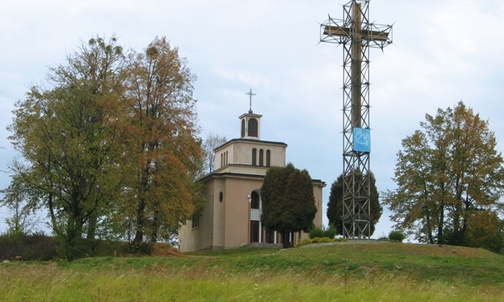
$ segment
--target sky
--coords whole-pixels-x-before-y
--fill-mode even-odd
[[[320,25],[329,17],[343,19],[343,7],[347,0],[258,0],[251,1],[213,0],[85,0],[0,0],[0,178],[0,189],[9,185],[8,166],[17,155],[7,138],[9,132],[5,129],[12,121],[15,102],[24,98],[30,86],[46,84],[48,68],[65,63],[66,56],[78,50],[80,44],[95,36],[117,36],[121,45],[141,52],[156,37],[166,37],[187,61],[187,65],[197,77],[194,88],[202,139],[213,133],[231,139],[240,137],[240,115],[249,110],[249,90],[254,91],[253,106],[254,113],[262,114],[260,139],[287,143],[287,161],[302,169],[307,169],[312,177],[326,182],[323,203],[327,203],[332,182],[342,173],[342,78],[343,48],[335,44],[320,43]],[[424,0],[420,1],[392,0],[373,0],[369,2],[370,20],[378,24],[393,24],[393,43],[383,50],[372,49],[370,54],[371,155],[371,168],[377,180],[378,191],[395,190],[393,179],[397,153],[401,148],[401,141],[418,129],[426,114],[435,115],[438,108],[446,109],[462,101],[489,123],[489,128],[496,134],[499,152],[504,151],[504,114],[499,105],[504,96],[504,0]],[[386,236],[394,228],[386,208],[373,237]],[[1,222],[10,215],[8,210],[0,209]],[[0,223],[0,233],[5,231],[5,225]]]

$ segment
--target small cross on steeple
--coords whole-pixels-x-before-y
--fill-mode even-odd
[[[252,97],[255,95],[257,95],[251,91],[253,90],[251,88],[250,91],[247,93],[246,94],[250,96],[250,100],[249,103],[250,101],[249,113],[253,113],[252,108]]]

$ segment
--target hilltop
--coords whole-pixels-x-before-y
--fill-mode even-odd
[[[84,300],[107,301],[209,301],[325,301],[495,301],[504,300],[504,257],[483,249],[448,246],[379,242],[370,241],[365,244],[358,242],[339,243],[331,245],[310,245],[302,248],[282,249],[243,249],[208,251],[172,255],[166,252],[162,257],[100,257],[80,259],[70,263],[40,262],[29,263],[21,262],[0,265],[0,277],[4,281],[0,288],[0,295],[8,300],[51,300],[80,301]]]

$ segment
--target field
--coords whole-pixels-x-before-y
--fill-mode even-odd
[[[283,250],[275,249],[244,249],[201,252],[169,257],[104,257],[80,259],[73,262],[13,262],[0,264],[0,301],[290,301],[504,301],[504,257],[485,250],[450,246],[425,245],[379,242],[357,243],[321,245]]]

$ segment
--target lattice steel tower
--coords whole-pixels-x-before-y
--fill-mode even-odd
[[[371,234],[370,189],[370,109],[369,48],[383,48],[392,43],[392,25],[377,25],[369,21],[369,0],[352,0],[343,6],[343,19],[334,19],[330,17],[321,26],[320,42],[324,42],[340,44],[344,46],[343,61],[343,189],[343,207],[342,211],[343,231],[343,236],[348,238],[359,239],[369,238]]]

